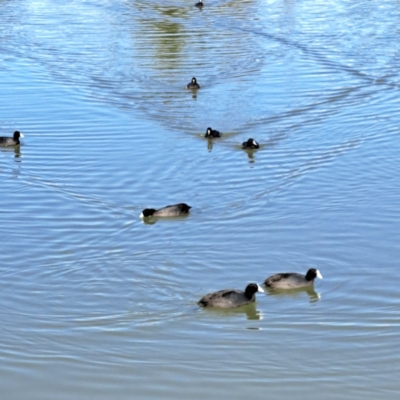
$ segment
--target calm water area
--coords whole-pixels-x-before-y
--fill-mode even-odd
[[[400,2],[396,0],[205,0],[203,10],[194,7],[195,0],[14,0],[0,0],[0,136],[10,136],[17,129],[25,134],[21,147],[0,149],[0,398],[10,400],[149,399],[352,399],[397,399],[400,393],[400,155]],[[311,267],[318,268],[325,279],[316,281],[314,290],[285,293],[258,293],[256,304],[231,310],[200,309],[196,302],[206,293],[227,288],[244,289],[249,282],[260,283],[275,272],[306,272]],[[144,222],[139,217],[142,210],[182,202],[192,205],[190,216]],[[241,143],[252,136],[262,147],[253,152],[241,150]],[[203,136],[208,126],[223,132],[221,138],[209,143]],[[184,89],[194,75],[202,87],[197,93]]]

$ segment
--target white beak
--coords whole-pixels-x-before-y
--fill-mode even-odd
[[[319,279],[323,279],[323,278],[320,272],[319,271],[318,269],[316,272],[316,274]]]
[[[264,291],[257,283],[258,291],[259,292],[264,293]]]
[[[143,211],[140,215],[140,218],[144,218]]]
[[[24,136],[21,132],[20,135],[20,137],[24,138]]]

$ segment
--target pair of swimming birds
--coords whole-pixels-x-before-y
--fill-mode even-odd
[[[249,138],[247,141],[242,143],[242,148],[245,149],[257,149],[260,147],[257,141],[256,142],[253,138]],[[209,127],[207,130],[205,134],[205,138],[209,138],[209,139],[222,137],[221,136],[220,132]]]
[[[250,304],[254,302],[256,298],[255,296],[257,292],[265,292],[257,283],[249,283],[244,291],[233,289],[226,289],[205,295],[197,304],[204,307],[229,308],[234,308]],[[264,281],[264,285],[270,289],[285,290],[301,289],[302,288],[312,287],[315,279],[318,278],[322,279],[322,276],[318,269],[310,268],[305,275],[293,272],[287,273],[279,273],[271,276]]]
[[[257,149],[260,147],[258,142],[253,139],[254,138],[249,138],[247,141],[242,143],[242,148],[245,149]],[[210,139],[222,137],[219,131],[215,130],[210,127],[208,127],[204,137]]]

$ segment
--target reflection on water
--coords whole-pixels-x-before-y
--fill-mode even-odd
[[[14,179],[15,178],[19,177],[21,174],[22,160],[21,153],[21,145],[16,145],[18,146],[13,146],[6,148],[4,148],[0,147],[0,153],[7,154],[5,153],[13,154],[13,163],[11,164],[7,163],[3,163],[1,159],[0,162],[0,172],[11,170],[11,175]]]
[[[171,222],[175,222],[179,221],[183,222],[184,221],[190,217],[190,213],[179,216],[173,217],[154,217],[140,218],[143,224],[152,225],[153,225],[158,222],[162,223],[163,222],[167,223]]]
[[[154,22],[153,25],[159,32],[159,34],[152,37],[153,41],[157,37],[157,49],[156,54],[160,59],[161,62],[156,64],[160,69],[174,69],[178,68],[178,62],[180,58],[180,53],[183,48],[183,37],[180,33],[181,25],[177,23],[165,22]]]
[[[263,315],[262,311],[257,309],[257,302],[252,303],[247,305],[234,308],[227,309],[219,308],[215,308],[211,307],[201,308],[205,312],[210,313],[221,318],[222,317],[227,317],[237,316],[245,313],[247,320],[263,320]]]
[[[255,161],[254,153],[255,154],[260,149],[244,149],[245,153],[247,153],[247,155],[249,159],[249,163],[254,163]]]
[[[184,25],[178,21],[185,17],[187,13],[185,9],[161,6],[154,5],[151,9],[151,14],[145,14],[144,18],[137,18],[137,22],[143,27],[138,32],[134,31],[135,35],[140,34],[140,41],[147,41],[146,50],[150,52],[159,60],[153,60],[155,68],[162,70],[174,70],[178,69],[180,65],[180,61],[183,57],[186,34]],[[150,50],[155,47],[155,50]]]
[[[5,152],[9,152],[9,153],[13,152],[14,153],[14,157],[18,159],[19,158],[21,157],[21,145],[17,145],[19,146],[12,146],[7,148],[1,147],[0,146],[0,151]],[[19,160],[14,160],[17,161]]]
[[[303,294],[307,294],[309,299],[310,303],[313,303],[318,301],[322,298],[321,297],[320,293],[316,292],[313,287],[302,288],[286,290],[276,289],[272,289],[268,287],[265,287],[267,292],[269,296],[276,296],[289,297],[294,299],[303,297]]]
[[[19,146],[18,148],[17,148],[14,150],[15,154],[15,158],[20,158],[21,154]]]

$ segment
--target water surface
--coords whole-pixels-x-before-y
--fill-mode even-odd
[[[306,398],[391,399],[400,391],[396,373],[400,367],[398,266],[400,233],[399,130],[400,51],[398,2],[390,0],[377,3],[366,1],[208,1],[201,11],[184,0],[150,1],[0,1],[3,29],[0,33],[0,135],[10,135],[17,128],[26,135],[19,149],[0,149],[1,215],[0,312],[0,387],[7,399],[141,398],[202,399],[209,397],[302,399]],[[225,288],[244,288],[248,282],[263,280],[276,272],[305,272],[310,267],[319,268],[325,280],[316,282],[315,291],[258,295],[255,305],[228,311],[198,309],[196,303],[205,293]],[[189,217],[144,224],[138,217],[144,207],[158,207],[184,201],[193,207]],[[251,136],[262,144],[254,153],[241,150],[240,144]],[[223,138],[210,142],[202,138],[208,125],[223,132]],[[184,88],[194,75],[202,87],[197,93]]]

